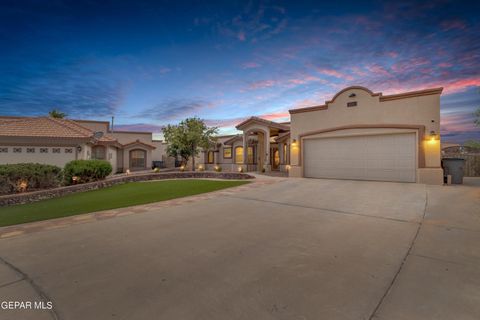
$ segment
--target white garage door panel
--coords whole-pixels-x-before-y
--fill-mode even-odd
[[[404,134],[375,135],[365,136],[309,139],[304,140],[304,177],[325,178],[370,180],[415,182],[416,162],[416,138],[414,132]]]

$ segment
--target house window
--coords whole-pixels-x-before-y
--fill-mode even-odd
[[[214,152],[212,151],[208,151],[207,163],[212,164],[214,163]]]
[[[240,164],[244,163],[243,162],[243,147],[239,146],[235,148],[235,163]]]
[[[103,160],[107,159],[106,158],[106,148],[103,146],[94,146],[93,148],[92,146],[91,157],[92,159]]]
[[[13,152],[16,153],[21,153],[22,152],[22,148],[13,148]]]
[[[60,150],[62,149],[58,148],[52,148],[52,153],[60,153]]]
[[[247,163],[249,164],[253,164],[255,163],[254,152],[254,148],[253,146],[249,146],[247,149]]]
[[[137,149],[135,150],[130,151],[130,167],[135,170],[136,169],[145,169],[146,167],[146,151],[144,150]]]
[[[65,148],[64,151],[64,153],[73,153],[73,149],[71,148]]]
[[[8,153],[8,148],[0,148],[0,153]]]
[[[28,153],[35,153],[35,148],[27,148],[26,151]]]
[[[223,158],[226,159],[231,159],[232,157],[232,148],[230,147],[227,147],[223,148]]]
[[[40,148],[40,153],[48,153],[48,148]]]

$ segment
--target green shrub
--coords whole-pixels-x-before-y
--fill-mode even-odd
[[[101,180],[105,178],[112,172],[112,168],[111,164],[107,161],[103,160],[75,160],[67,163],[64,168],[64,182],[68,185],[73,183],[73,177],[76,177],[78,183],[84,183]]]
[[[0,165],[0,194],[6,194],[18,192],[29,191],[37,189],[43,189],[56,187],[60,185],[62,178],[62,169],[56,166],[34,163],[20,163],[18,164],[12,164]]]

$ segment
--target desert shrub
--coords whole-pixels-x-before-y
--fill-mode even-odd
[[[73,177],[76,177],[78,183],[84,183],[101,180],[106,178],[112,171],[112,166],[108,161],[102,160],[75,160],[67,163],[64,168],[64,182],[68,185],[73,183]]]
[[[53,165],[34,163],[21,163],[17,164],[10,164],[0,165],[0,194],[5,194],[28,191],[39,189],[45,189],[59,186],[62,180],[62,172],[61,168]]]

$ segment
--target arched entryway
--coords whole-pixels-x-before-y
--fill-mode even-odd
[[[134,149],[129,152],[129,162],[130,170],[144,170],[146,169],[146,165],[147,155],[146,151],[141,149]]]
[[[274,148],[272,154],[272,170],[278,170],[280,165],[280,156],[278,148]]]

